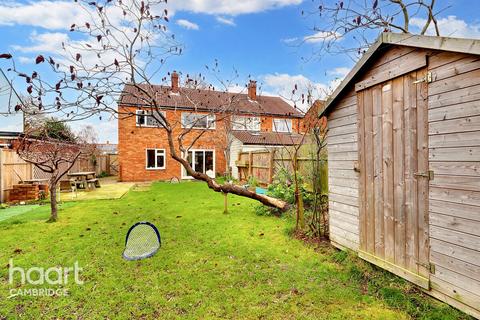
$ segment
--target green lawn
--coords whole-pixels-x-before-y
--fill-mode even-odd
[[[6,220],[16,216],[21,215],[38,208],[40,206],[35,204],[36,205],[19,205],[0,209],[0,221]]]
[[[200,183],[165,184],[157,183],[148,191],[131,191],[121,199],[69,202],[61,207],[59,222],[47,224],[48,206],[43,206],[26,213],[0,222],[0,319],[22,318],[27,319],[53,318],[64,319],[171,319],[176,318],[199,319],[223,318],[238,319],[467,319],[465,315],[420,293],[400,279],[377,270],[349,255],[326,246],[316,250],[287,235],[293,223],[287,218],[261,217],[254,215],[254,201],[230,196],[230,215],[223,214],[223,196],[212,192]],[[20,296],[8,298],[10,289],[16,286],[8,283],[8,262],[11,257],[16,266],[31,267],[73,266],[76,260],[84,270],[81,275],[85,285],[68,284],[70,297],[42,297]],[[163,247],[153,258],[137,262],[126,262],[121,257],[126,233],[130,225],[141,220],[152,221],[161,231]]]

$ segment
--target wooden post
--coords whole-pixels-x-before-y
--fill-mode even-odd
[[[270,151],[269,168],[269,183],[270,185],[273,181],[274,171],[274,161],[275,149],[273,149]]]
[[[111,159],[110,158],[110,154],[106,154],[106,172],[109,176],[111,175],[110,168]]]
[[[228,193],[223,193],[224,195],[224,212],[222,213],[227,214],[228,214]]]
[[[3,182],[4,176],[3,155],[3,151],[4,150],[0,149],[0,203],[3,203],[4,201],[4,197]]]
[[[249,177],[253,176],[253,156],[252,152],[249,152],[249,162],[248,171]]]

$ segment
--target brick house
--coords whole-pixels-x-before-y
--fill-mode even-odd
[[[303,114],[278,97],[257,95],[256,82],[250,81],[247,94],[222,92],[209,89],[199,89],[179,86],[179,76],[175,71],[171,76],[171,86],[145,86],[145,90],[153,90],[162,113],[172,127],[175,138],[175,148],[179,150],[178,136],[184,134],[183,146],[186,147],[192,144],[187,157],[194,170],[203,172],[213,177],[228,172],[228,151],[233,131],[266,132],[275,132],[279,135],[290,135],[302,131]],[[118,127],[119,177],[121,181],[145,181],[179,179],[189,179],[188,175],[178,162],[171,158],[165,130],[159,126],[152,114],[152,107],[144,104],[135,87],[126,85],[118,104],[119,112]]]

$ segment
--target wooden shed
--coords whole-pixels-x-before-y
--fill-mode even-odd
[[[334,245],[356,251],[360,257],[416,284],[432,295],[480,319],[480,41],[476,40],[384,33],[360,60],[327,102],[321,114],[328,118],[330,236]]]

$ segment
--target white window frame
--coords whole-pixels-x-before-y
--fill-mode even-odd
[[[213,173],[215,176],[216,172],[216,153],[215,149],[190,149],[186,152],[192,152],[192,167],[194,171],[195,169],[195,165],[193,161],[195,152],[213,152]],[[195,179],[191,176],[188,176],[188,175],[185,169],[182,164],[181,169],[181,175],[182,179]],[[205,155],[204,157],[204,168],[205,166]],[[187,159],[187,157],[185,157],[185,153],[183,153],[185,159]],[[212,177],[210,178],[214,178],[216,177]]]
[[[153,111],[151,110],[136,109],[136,126],[138,127],[157,128],[164,128],[161,126],[161,122],[159,125],[149,125],[148,122],[147,118],[152,116]],[[145,119],[145,124],[139,124],[139,119],[140,117],[144,117]],[[165,118],[166,116],[166,115],[165,111],[158,111],[158,113],[162,114]],[[157,121],[156,119],[153,120]]]
[[[190,112],[182,112],[181,117],[181,126],[182,128],[191,129],[212,130],[216,129],[216,116],[213,114],[206,114]],[[194,122],[198,123],[198,119],[205,118],[206,118],[207,123],[207,127],[189,126],[186,125],[184,121],[184,116],[188,116],[186,115],[193,116],[191,115],[198,117],[196,121]]]
[[[166,151],[165,149],[149,148],[146,148],[145,154],[146,156],[146,160],[145,164],[146,170],[165,170],[166,168],[166,164],[167,160]],[[151,150],[155,151],[155,167],[148,167],[148,151],[153,151]],[[158,167],[157,164],[158,166],[157,160],[159,155],[159,151],[162,152],[163,152],[164,161],[163,163],[163,167]]]
[[[272,121],[272,131],[274,132],[289,133],[293,132],[293,121],[292,119],[284,118],[273,118]],[[276,121],[280,121],[285,123],[287,127],[287,130],[283,130],[277,129]]]
[[[257,116],[237,116],[233,115],[231,119],[232,123],[232,130],[241,131],[261,131],[261,118]],[[238,125],[238,127],[235,126]]]

